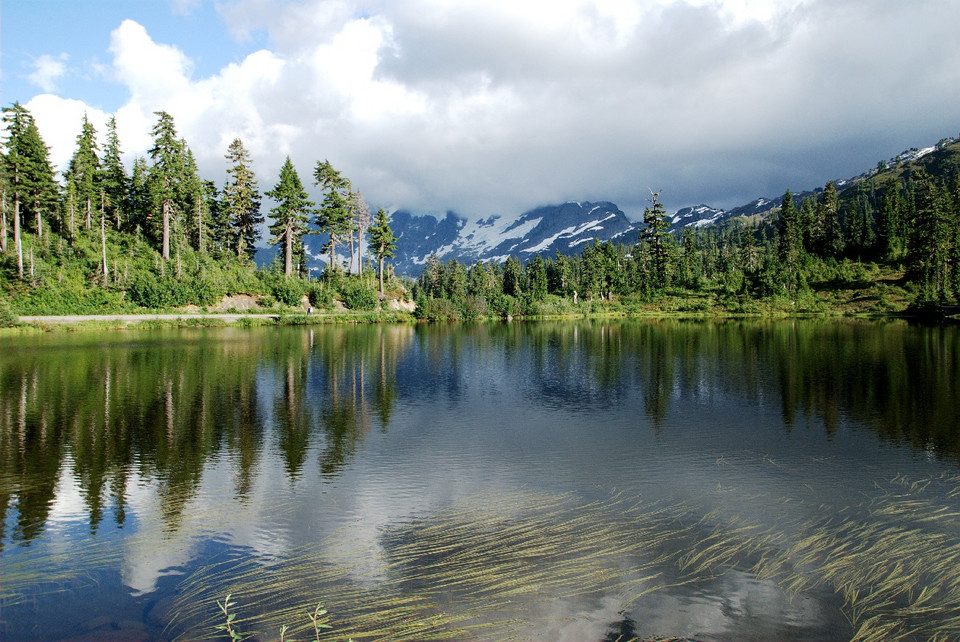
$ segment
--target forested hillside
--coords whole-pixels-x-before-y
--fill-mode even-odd
[[[333,266],[339,250],[354,254],[365,231],[369,257],[381,263],[392,254],[393,240],[385,213],[374,220],[359,191],[326,160],[316,162],[312,178],[325,197],[318,207],[310,199],[289,157],[266,192],[252,169],[252,160],[241,139],[234,139],[224,153],[227,181],[222,185],[200,177],[189,144],[178,135],[172,116],[157,111],[148,158],[137,158],[129,175],[121,159],[121,150],[114,119],[109,120],[103,150],[93,126],[85,119],[79,124],[76,149],[58,182],[49,161],[48,150],[30,113],[18,103],[3,110],[2,215],[0,224],[0,307],[8,320],[12,314],[95,313],[215,305],[227,295],[248,294],[267,307],[300,306],[305,295],[312,306],[323,307],[337,299],[354,308],[372,309],[377,306],[375,274],[362,274],[364,261],[354,260],[358,273],[351,278],[334,268],[322,281],[306,278],[302,239],[310,224],[326,234]],[[252,260],[265,218],[260,202],[264,194],[277,203],[269,212],[271,243],[280,246],[277,262],[267,270],[257,270]],[[402,286],[388,281],[379,288],[392,287],[402,296]]]
[[[640,233],[621,242],[587,242],[577,256],[535,254],[525,263],[515,256],[471,265],[430,256],[418,281],[407,288],[390,274],[389,261],[397,245],[386,212],[371,213],[360,191],[326,160],[317,160],[311,177],[323,198],[314,204],[289,157],[274,177],[257,177],[242,141],[235,138],[224,152],[225,184],[200,177],[192,151],[168,113],[158,111],[147,158],[137,158],[128,174],[113,119],[109,121],[102,149],[96,131],[86,119],[79,123],[75,152],[59,178],[54,174],[46,146],[30,113],[17,103],[3,110],[0,242],[0,314],[6,323],[23,314],[91,313],[217,305],[227,295],[250,294],[266,307],[313,305],[321,309],[338,303],[354,309],[374,310],[387,295],[400,299],[411,288],[419,317],[444,318],[665,310],[708,313],[933,311],[960,298],[960,143],[942,143],[935,152],[889,166],[882,164],[849,185],[829,184],[796,200],[787,190],[777,209],[674,232],[658,195],[652,193]],[[303,237],[309,231],[321,232],[328,265],[323,274],[308,274]],[[258,270],[252,260],[265,219],[278,254],[271,265]],[[263,213],[263,195],[276,205]]]

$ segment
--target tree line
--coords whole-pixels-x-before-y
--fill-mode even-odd
[[[788,189],[776,216],[757,221],[744,218],[701,228],[686,227],[676,234],[668,232],[670,222],[657,192],[651,193],[651,205],[644,210],[644,227],[634,243],[588,242],[578,255],[535,256],[525,264],[511,256],[504,263],[492,262],[467,266],[453,260],[442,263],[437,256],[430,256],[414,290],[420,314],[431,318],[497,315],[544,314],[573,310],[569,304],[609,301],[655,302],[669,295],[676,297],[711,293],[729,310],[740,311],[742,302],[777,299],[792,302],[811,295],[813,289],[848,288],[863,284],[869,267],[884,271],[911,299],[912,308],[929,311],[960,300],[960,176],[956,161],[935,175],[921,167],[911,167],[897,175],[893,171],[845,190],[841,196],[834,181],[797,203]]]
[[[334,287],[356,307],[376,307],[372,281],[364,275],[364,253],[376,262],[381,299],[397,242],[383,209],[372,215],[359,189],[327,160],[317,161],[311,176],[322,197],[319,204],[312,202],[290,157],[286,158],[271,189],[261,192],[249,152],[237,137],[225,151],[226,179],[222,185],[200,178],[194,155],[167,112],[158,111],[147,156],[135,158],[129,175],[124,165],[114,117],[109,119],[102,150],[94,126],[84,116],[74,151],[58,182],[49,160],[49,152],[29,111],[17,103],[3,110],[5,133],[0,160],[0,272],[7,295],[23,294],[37,310],[138,306],[150,308],[213,304],[225,294],[267,292],[286,305],[296,305],[306,293],[316,305],[330,301]],[[734,312],[747,301],[804,299],[815,289],[848,288],[862,281],[866,264],[894,273],[916,308],[927,309],[960,299],[960,173],[955,153],[930,171],[915,162],[904,169],[890,168],[841,192],[833,182],[798,202],[788,190],[776,216],[671,232],[668,216],[656,191],[644,213],[644,227],[633,243],[592,242],[575,255],[535,256],[524,264],[516,257],[469,266],[431,256],[413,287],[419,315],[426,318],[470,318],[578,311],[602,301],[655,302],[664,298],[710,294]],[[326,235],[327,269],[319,286],[308,274],[303,235],[315,232]],[[271,270],[256,270],[252,261],[265,219],[261,197],[272,199],[268,243],[281,249]],[[345,278],[343,264],[365,284]]]
[[[151,131],[153,142],[146,157],[136,157],[129,174],[121,159],[122,153],[114,116],[108,120],[104,149],[100,147],[96,130],[85,114],[76,141],[76,148],[58,182],[49,159],[49,151],[30,112],[18,103],[3,109],[4,137],[0,159],[0,267],[14,289],[63,284],[71,267],[79,267],[83,284],[137,291],[135,280],[149,281],[149,275],[185,279],[185,263],[192,265],[193,277],[201,279],[209,272],[232,272],[235,287],[238,274],[254,272],[253,259],[265,219],[260,199],[266,195],[276,203],[269,211],[269,244],[281,246],[278,269],[286,279],[308,277],[303,235],[318,231],[329,236],[330,271],[343,270],[335,252],[340,248],[349,247],[349,272],[362,275],[364,247],[377,264],[382,294],[385,260],[393,256],[396,244],[387,215],[382,209],[372,216],[360,191],[327,160],[317,161],[313,174],[314,185],[320,187],[324,198],[319,206],[312,202],[289,155],[284,161],[276,185],[261,193],[250,155],[240,138],[235,138],[225,151],[226,179],[222,186],[200,177],[193,151],[177,132],[173,117],[165,111],[155,112],[157,120]],[[146,248],[157,254],[152,265],[143,266]]]

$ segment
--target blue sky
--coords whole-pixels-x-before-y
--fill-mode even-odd
[[[33,112],[56,165],[69,159],[84,112],[102,134],[107,117],[114,113],[128,162],[147,151],[156,109],[169,111],[198,160],[203,176],[221,182],[225,177],[224,153],[232,138],[240,137],[252,155],[263,192],[273,185],[287,153],[306,182],[316,161],[328,158],[374,206],[440,212],[451,209],[467,216],[515,216],[532,207],[569,200],[612,200],[637,219],[656,188],[672,209],[702,203],[725,208],[851,176],[909,147],[927,145],[960,132],[960,38],[960,0],[908,3],[891,0],[488,0],[88,0],[2,0],[2,103],[22,102]]]

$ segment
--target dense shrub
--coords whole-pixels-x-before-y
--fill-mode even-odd
[[[27,295],[17,297],[13,304],[14,312],[21,314],[53,315],[70,314],[101,314],[105,312],[126,309],[121,292],[114,290],[106,290],[98,286],[85,287],[80,284],[60,287],[43,286],[30,289]]]
[[[130,299],[134,304],[144,308],[149,308],[153,309],[167,307],[169,303],[167,292],[158,282],[155,276],[149,273],[145,273],[137,276],[132,282],[128,288],[127,292]]]
[[[0,299],[0,327],[12,327],[19,324],[19,319],[10,308],[9,303],[4,299]]]
[[[429,297],[418,301],[418,303],[415,315],[419,318],[433,321],[438,320],[447,320],[460,318],[460,311],[452,302],[446,299]]]
[[[293,306],[297,306],[301,304],[303,293],[303,284],[299,279],[283,277],[279,279],[273,284],[271,293],[281,305]]]
[[[313,281],[309,283],[307,292],[310,304],[315,308],[327,308],[331,306],[333,302],[333,292],[331,288],[327,287],[320,281]]]
[[[474,295],[468,295],[465,298],[461,307],[464,319],[476,319],[485,316],[488,311],[488,305],[484,298]]]
[[[340,291],[342,301],[347,308],[353,310],[373,310],[377,307],[379,300],[375,289],[370,285],[359,280],[349,279],[342,284]]]

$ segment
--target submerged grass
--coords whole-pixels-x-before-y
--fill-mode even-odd
[[[601,597],[614,599],[622,613],[654,594],[707,583],[732,572],[745,574],[788,597],[832,593],[848,624],[852,640],[960,639],[960,513],[942,502],[958,496],[960,476],[946,474],[918,480],[896,477],[854,507],[788,498],[760,497],[783,514],[754,517],[749,512],[714,511],[704,515],[697,506],[642,502],[622,492],[589,503],[574,495],[520,491],[506,495],[470,497],[459,504],[384,530],[374,542],[361,545],[348,530],[267,561],[240,557],[221,560],[193,571],[179,582],[177,595],[154,615],[167,626],[165,634],[177,639],[223,638],[225,616],[233,631],[259,632],[260,639],[317,639],[505,639],[530,637],[530,612],[566,601],[586,603]],[[5,566],[0,598],[5,605],[47,591],[74,590],[80,578],[59,568],[53,555],[39,568],[35,559]],[[101,545],[69,552],[104,567],[119,563],[120,554]],[[226,592],[231,595],[226,610],[214,607]]]
[[[525,493],[476,501],[426,516],[383,532],[375,551],[356,546],[346,535],[302,549],[271,565],[252,561],[201,569],[185,579],[170,613],[170,629],[191,638],[216,630],[215,592],[227,586],[248,612],[246,620],[236,620],[244,630],[279,630],[282,625],[294,636],[312,633],[311,621],[303,615],[322,597],[332,626],[323,639],[500,639],[518,637],[532,605],[613,595],[623,610],[652,593],[709,581],[732,571],[744,572],[790,596],[827,591],[837,596],[853,640],[960,639],[960,516],[926,495],[951,496],[960,485],[960,476],[942,475],[904,485],[896,478],[876,496],[851,510],[819,505],[812,518],[793,518],[786,529],[753,522],[742,514],[700,514],[691,506],[636,503],[621,495],[585,504],[574,496]]]

